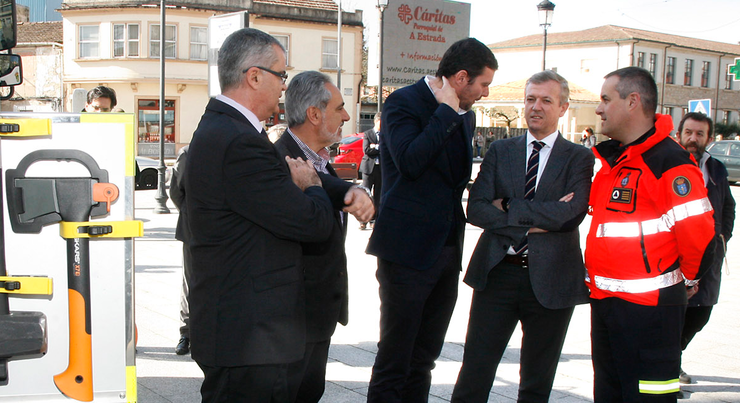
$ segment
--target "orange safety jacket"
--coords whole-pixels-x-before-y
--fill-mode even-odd
[[[592,219],[585,250],[586,280],[594,299],[617,297],[633,303],[650,306],[686,304],[685,281],[690,286],[712,263],[711,255],[715,231],[712,207],[707,196],[701,171],[692,161],[688,152],[668,135],[673,128],[671,116],[656,114],[655,128],[625,147],[613,140],[599,144],[593,151],[603,164],[593,182],[589,202]]]

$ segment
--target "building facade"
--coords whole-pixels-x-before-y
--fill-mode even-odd
[[[92,2],[85,0],[68,0],[62,4],[64,56],[64,108],[71,112],[73,90],[80,88],[88,90],[98,85],[107,85],[116,91],[119,105],[125,112],[135,114],[138,134],[138,155],[157,156],[160,132],[165,136],[165,155],[174,158],[178,149],[189,142],[208,101],[208,26],[210,17],[245,10],[248,14],[249,26],[270,33],[283,43],[288,53],[288,75],[293,76],[304,70],[321,70],[337,80],[337,5],[330,0],[225,0],[168,2],[165,12],[164,54],[165,58],[165,117],[163,130],[159,128],[160,56],[160,10],[158,2],[150,3],[138,0],[103,0]],[[362,74],[361,57],[363,38],[362,11],[342,13],[342,92],[352,120],[344,126],[345,135],[354,133]],[[285,119],[282,111],[264,124],[269,127]]]
[[[546,68],[555,70],[570,82],[575,83],[596,94],[600,94],[604,75],[619,68],[631,66],[643,67],[652,73],[658,86],[658,112],[672,115],[675,126],[687,111],[689,100],[710,99],[713,119],[719,123],[738,123],[740,111],[740,82],[734,82],[728,72],[728,65],[734,64],[734,59],[740,57],[740,45],[729,44],[616,26],[608,25],[580,31],[548,34]],[[489,45],[499,61],[501,67],[495,78],[495,82],[504,83],[528,77],[542,68],[542,35],[538,34],[514,39]],[[600,133],[600,121],[596,120],[595,130]],[[505,66],[517,66],[512,69]]]

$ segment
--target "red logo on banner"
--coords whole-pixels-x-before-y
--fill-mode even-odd
[[[398,14],[399,19],[403,22],[408,25],[409,23],[413,18],[410,7],[406,4],[402,4],[398,9],[399,13]]]

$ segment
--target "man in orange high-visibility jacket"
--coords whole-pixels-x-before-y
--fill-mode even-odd
[[[585,262],[588,273],[586,280],[591,292],[592,320],[592,353],[595,376],[594,402],[675,402],[679,390],[680,338],[687,300],[686,285],[690,285],[711,265],[714,233],[713,211],[707,196],[701,172],[684,149],[669,136],[673,126],[670,116],[655,114],[657,99],[656,84],[648,71],[635,67],[627,67],[608,74],[601,93],[601,102],[595,111],[602,119],[602,132],[612,139],[595,147],[595,154],[602,164],[591,188],[592,221],[586,245]]]

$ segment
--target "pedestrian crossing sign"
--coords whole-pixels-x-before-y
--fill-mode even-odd
[[[689,112],[697,112],[702,113],[708,116],[711,116],[711,99],[702,99],[700,100],[689,100],[688,106]]]

